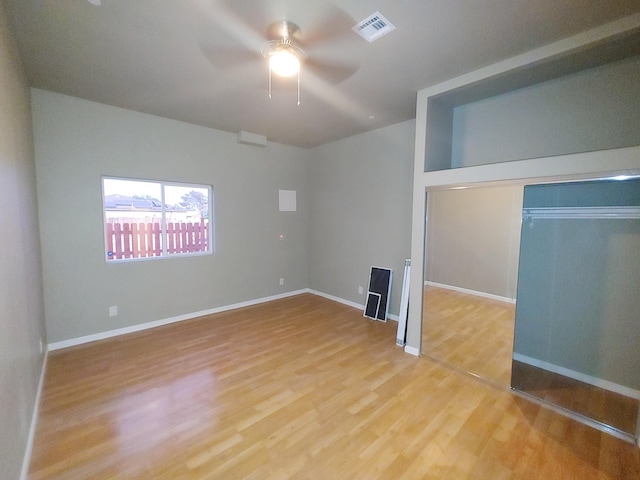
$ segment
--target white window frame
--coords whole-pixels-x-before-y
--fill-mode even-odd
[[[145,179],[109,176],[101,176],[101,183],[102,209],[103,224],[104,256],[106,264],[115,264],[151,260],[160,260],[174,258],[209,255],[213,255],[215,251],[215,240],[214,233],[215,217],[213,189],[212,185]],[[161,247],[160,254],[141,257],[119,258],[111,258],[109,247],[107,227],[108,220],[107,215],[107,208],[105,202],[105,180],[112,180],[154,184],[160,186],[160,194],[161,210],[157,213],[161,213],[160,228],[160,239]],[[207,189],[208,195],[208,215],[206,228],[207,248],[206,250],[178,252],[169,253],[168,249],[168,240],[166,215],[167,215],[165,199],[165,187],[179,187],[199,189]]]

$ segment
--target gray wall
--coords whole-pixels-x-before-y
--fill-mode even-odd
[[[29,93],[28,87],[9,28],[4,3],[0,0],[0,205],[0,222],[3,239],[0,257],[0,475],[6,479],[18,479],[25,452],[43,358],[40,348],[41,341],[45,342],[38,222]]]
[[[443,190],[429,192],[427,206],[428,212],[425,280],[514,299],[516,294],[523,186],[518,186]]]
[[[34,89],[32,93],[36,160],[42,242],[45,310],[49,343],[275,295],[307,287],[309,197],[308,192],[308,150],[274,144],[262,148],[237,144],[236,135]],[[214,185],[215,255],[115,263],[105,263],[102,217],[101,175],[189,182]],[[278,189],[297,190],[297,212],[278,212]],[[118,305],[119,316],[109,318],[108,307]],[[279,286],[279,278],[285,278],[285,286]]]
[[[640,56],[540,84],[456,108],[453,118],[452,168],[499,162],[638,145],[640,140]]]
[[[410,256],[410,233],[415,121],[408,121],[389,127],[341,140],[312,149],[309,180],[311,201],[310,236],[309,286],[313,289],[360,304],[365,303],[365,295],[358,295],[358,286],[363,286],[366,294],[371,265],[393,268],[392,295],[390,313],[398,315],[404,265],[404,260]]]

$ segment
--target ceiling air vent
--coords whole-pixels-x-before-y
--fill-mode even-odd
[[[381,37],[394,30],[395,26],[390,22],[381,14],[376,12],[353,27],[352,30],[369,42],[371,42]]]

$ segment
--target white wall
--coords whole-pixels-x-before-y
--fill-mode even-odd
[[[313,148],[309,179],[311,203],[309,279],[310,288],[360,304],[365,303],[365,295],[358,294],[358,286],[363,286],[366,295],[370,266],[377,266],[393,268],[391,314],[398,315],[404,263],[410,252],[411,194],[415,121],[409,121]]]
[[[523,186],[504,186],[498,187],[429,191],[427,205],[428,212],[425,280],[513,299],[516,295]]]
[[[23,72],[14,41],[10,34],[4,3],[0,0],[0,205],[0,222],[3,238],[0,256],[0,477],[11,480],[19,478],[21,467],[26,450],[31,419],[34,412],[36,393],[43,360],[40,341],[45,341],[40,254],[34,161],[28,84]]]
[[[238,144],[233,134],[95,103],[33,88],[33,116],[43,261],[44,293],[48,341],[56,342],[271,296],[307,287],[308,229],[308,150],[275,144],[259,147]],[[101,175],[213,184],[215,207],[215,251],[213,255],[105,264],[102,216]],[[297,212],[278,212],[278,189],[297,190]],[[108,310],[111,305],[118,306],[118,316],[109,318]],[[279,278],[285,278],[285,286],[279,286]]]

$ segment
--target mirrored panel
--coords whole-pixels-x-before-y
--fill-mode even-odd
[[[640,179],[631,179],[623,181],[609,180],[526,186],[524,191],[512,374],[512,387],[547,402],[614,429],[631,437],[637,437],[638,407],[640,396]]]
[[[510,386],[519,244],[523,185],[502,185],[489,187],[484,186],[429,191],[427,202],[427,236],[425,256],[425,276],[422,350],[425,355],[506,388]]]

